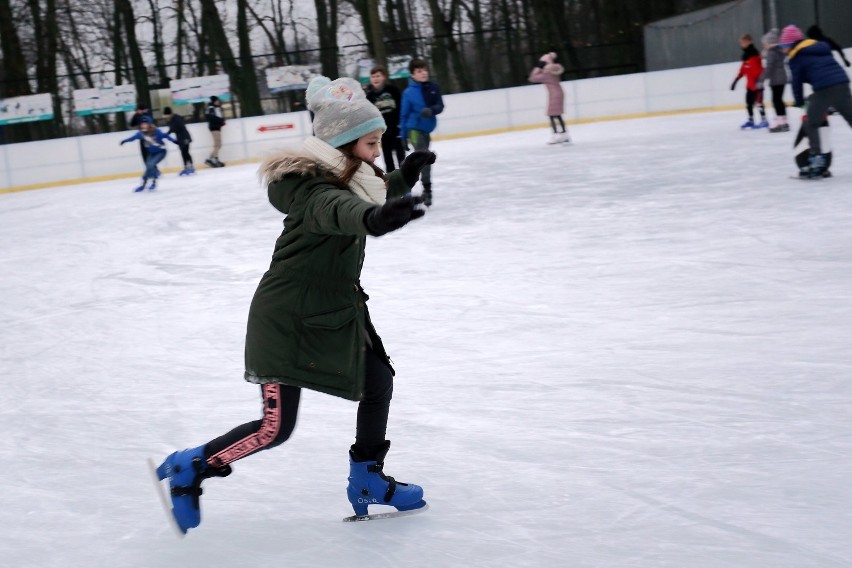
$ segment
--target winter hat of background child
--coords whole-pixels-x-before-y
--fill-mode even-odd
[[[779,34],[777,29],[773,28],[765,34],[762,38],[762,43],[767,46],[773,46],[779,44]]]
[[[368,100],[359,82],[350,78],[340,78],[332,81],[325,76],[316,77],[309,83],[306,94],[308,109],[315,113],[313,124],[315,136],[335,149],[377,130],[386,130],[385,121],[377,107]]]
[[[791,47],[798,42],[804,39],[805,37],[802,31],[796,25],[787,25],[782,31],[779,40],[779,44],[783,47]]]

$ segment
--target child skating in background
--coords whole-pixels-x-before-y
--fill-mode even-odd
[[[567,131],[562,115],[564,111],[564,94],[561,84],[561,76],[564,72],[564,67],[555,61],[556,57],[556,52],[549,52],[541,57],[532,70],[528,78],[529,82],[544,84],[547,90],[548,99],[546,111],[549,118],[552,130],[552,135],[548,143],[555,144],[563,142],[570,143],[570,137]],[[559,126],[557,130],[557,121]]]
[[[182,533],[200,524],[200,485],[206,478],[230,475],[232,462],[285,442],[295,428],[302,387],[358,402],[354,444],[349,449],[350,474],[347,495],[357,517],[365,517],[370,504],[389,505],[402,512],[426,508],[421,487],[398,482],[383,473],[383,464],[391,443],[385,439],[395,372],[366,307],[367,298],[360,281],[367,236],[382,236],[425,214],[420,197],[409,194],[422,169],[436,160],[430,151],[414,151],[387,177],[375,165],[386,124],[379,110],[367,100],[360,84],[356,80],[316,77],[307,88],[307,106],[314,114],[314,136],[306,139],[300,151],[287,151],[266,160],[259,171],[268,186],[268,197],[273,206],[285,214],[284,229],[276,243],[269,270],[262,276],[249,310],[245,350],[245,380],[260,386],[263,418],[242,425],[200,446],[172,453],[155,469],[158,480],[169,480],[173,516]],[[300,488],[305,495],[317,490],[314,486]],[[282,505],[293,500],[279,494]]]
[[[431,134],[437,126],[437,115],[444,111],[444,105],[440,89],[437,83],[429,80],[429,70],[426,61],[419,59],[413,59],[409,64],[410,75],[408,86],[403,92],[400,113],[400,136],[403,148],[408,151],[410,142],[415,150],[428,150],[431,143]],[[422,195],[425,206],[432,206],[432,189],[431,166],[423,167],[421,182],[423,188]]]
[[[737,83],[742,77],[746,77],[746,107],[748,120],[741,125],[741,129],[764,128],[769,126],[766,117],[763,102],[762,84],[758,86],[758,79],[763,71],[762,63],[760,54],[754,45],[750,35],[744,34],[739,41],[742,52],[742,63],[737,76],[731,85],[731,90],[735,90]],[[757,105],[761,119],[759,123],[754,122],[754,105]]]
[[[397,166],[405,158],[405,153],[399,133],[399,121],[401,101],[401,91],[389,81],[386,69],[381,66],[374,66],[370,72],[370,81],[366,89],[367,98],[379,109],[385,119],[387,129],[382,137],[382,153],[386,167],[384,172],[389,173],[395,170]],[[396,164],[393,160],[396,156]]]
[[[178,144],[176,140],[156,127],[150,118],[145,116],[139,124],[139,131],[120,142],[120,145],[140,139],[146,150],[147,154],[141,185],[134,189],[135,192],[140,192],[146,189],[146,183],[150,180],[147,190],[154,191],[157,187],[157,180],[160,175],[158,165],[166,156],[165,140]]]
[[[765,66],[757,82],[758,86],[762,89],[764,81],[768,81],[771,89],[773,107],[776,114],[775,120],[769,129],[770,133],[786,132],[790,130],[786,114],[786,107],[783,96],[788,79],[785,63],[785,55],[778,43],[779,34],[777,29],[773,29],[763,36],[762,41],[764,50]]]
[[[827,112],[831,107],[852,126],[852,95],[849,78],[845,71],[834,58],[829,44],[806,38],[799,28],[792,24],[783,29],[779,41],[787,57],[792,77],[791,82],[796,107],[804,107],[803,85],[807,83],[811,85],[813,92],[808,101],[806,126],[810,149],[808,178],[817,179],[824,177],[828,170],[827,156],[821,147],[820,128]]]
[[[184,168],[179,174],[181,176],[194,174],[195,172],[192,156],[189,152],[189,147],[192,141],[191,135],[186,127],[185,121],[183,117],[172,113],[172,109],[167,106],[163,111],[164,118],[168,120],[169,135],[174,135],[178,142],[182,157]]]

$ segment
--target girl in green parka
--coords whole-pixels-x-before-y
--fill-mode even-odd
[[[294,431],[302,387],[358,401],[355,441],[349,450],[350,472],[347,494],[357,517],[367,517],[369,504],[391,505],[401,512],[427,508],[420,486],[398,482],[383,473],[383,463],[391,443],[385,439],[394,373],[382,342],[371,322],[360,280],[367,235],[382,236],[425,214],[421,198],[410,194],[424,167],[436,160],[432,151],[414,152],[405,159],[398,170],[387,176],[372,163],[380,154],[382,134],[386,127],[380,111],[368,101],[358,81],[320,77],[313,79],[307,89],[308,108],[314,113],[314,136],[306,139],[300,152],[283,153],[264,162],[259,173],[267,185],[270,203],[285,214],[284,230],[276,242],[271,264],[258,286],[249,311],[245,352],[245,380],[260,385],[263,408],[262,419],[243,424],[201,446],[172,453],[158,466],[151,461],[158,481],[169,480],[172,514],[181,533],[200,525],[200,485],[205,478],[229,476],[232,462],[286,441]]]

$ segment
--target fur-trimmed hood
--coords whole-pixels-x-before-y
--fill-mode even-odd
[[[297,152],[287,151],[271,156],[264,161],[259,170],[259,176],[268,187],[269,201],[280,211],[287,214],[294,198],[294,193],[306,183],[340,176],[346,168],[347,159],[343,153],[316,137],[309,137],[303,143],[301,150]],[[362,161],[345,187],[360,199],[374,205],[383,205],[386,199],[387,185],[384,176],[379,176],[372,165]],[[290,175],[293,179],[285,180]]]
[[[280,183],[286,176],[293,175],[308,178],[314,178],[325,177],[328,172],[323,169],[316,158],[309,156],[303,152],[291,150],[285,150],[269,156],[263,161],[258,170],[258,177],[262,185],[267,187],[269,200],[274,207],[283,213],[287,214],[293,201],[296,184],[286,184]]]
[[[324,174],[316,158],[307,155],[306,153],[292,150],[284,150],[268,156],[264,159],[259,168],[258,173],[258,177],[263,185],[267,185],[274,182],[279,181],[288,175],[320,175]]]

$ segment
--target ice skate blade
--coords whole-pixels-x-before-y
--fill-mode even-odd
[[[424,506],[413,510],[397,511],[383,513],[369,514],[362,516],[355,515],[341,519],[344,522],[358,522],[392,518],[415,515],[424,512],[430,508],[427,502]]]
[[[157,474],[157,464],[150,456],[147,461],[152,479],[155,485],[155,489],[159,497],[160,502],[166,514],[169,523],[176,535],[180,538],[184,538],[185,534],[179,527],[172,511],[171,500],[169,494]]]

